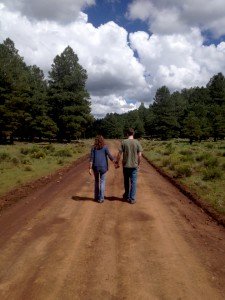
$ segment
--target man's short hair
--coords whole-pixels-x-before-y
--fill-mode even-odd
[[[128,136],[130,136],[134,135],[134,129],[133,128],[129,128],[127,131]]]

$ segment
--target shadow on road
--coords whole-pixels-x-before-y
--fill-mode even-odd
[[[96,202],[96,200],[93,200],[95,199],[89,197],[79,196],[75,195],[77,196],[72,196],[72,198],[71,196],[72,200],[77,201],[89,201]],[[111,196],[107,197],[105,197],[105,200],[114,201],[128,202],[125,199],[117,197]]]
[[[114,201],[128,202],[127,201],[127,200],[122,198],[111,196],[107,197],[105,197],[105,200]]]
[[[95,202],[96,201],[92,198],[80,196],[72,196],[72,200],[77,201],[91,201]]]

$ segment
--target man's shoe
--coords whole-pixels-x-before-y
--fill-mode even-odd
[[[131,204],[135,204],[137,202],[134,200],[129,200],[130,205]]]
[[[125,193],[123,195],[123,200],[125,200],[129,202],[130,201],[128,197],[127,197]]]
[[[103,200],[98,200],[99,203],[103,203],[105,201]]]

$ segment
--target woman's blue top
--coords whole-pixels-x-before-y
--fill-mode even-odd
[[[111,155],[107,146],[105,145],[100,149],[96,149],[93,145],[91,149],[90,160],[92,163],[93,170],[98,172],[99,171],[103,172],[108,170],[108,163],[107,156],[112,162],[114,159],[112,155]]]

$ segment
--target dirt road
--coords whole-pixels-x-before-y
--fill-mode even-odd
[[[162,177],[143,159],[139,174],[137,189],[137,201],[134,206],[122,200],[123,186],[122,168],[115,170],[112,163],[106,179],[106,203],[100,204],[93,201],[94,178],[88,174],[88,160],[84,160],[64,174],[58,177],[1,213],[0,220],[0,299],[20,300],[125,300],[165,300],[183,299],[198,300],[225,300],[225,228],[218,225]],[[108,143],[111,153],[116,154],[116,149],[114,143]]]

